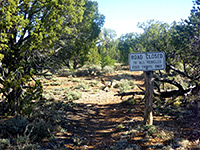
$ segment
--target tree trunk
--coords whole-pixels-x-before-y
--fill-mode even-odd
[[[147,125],[153,125],[153,116],[152,112],[153,110],[152,106],[153,102],[153,83],[152,81],[153,71],[147,71],[149,72],[144,72],[145,84],[145,101],[144,116],[144,124]]]

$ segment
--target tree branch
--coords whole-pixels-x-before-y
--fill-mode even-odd
[[[171,65],[167,65],[168,67],[179,74],[192,80],[197,80],[197,78],[192,77],[188,75],[188,74],[177,69]]]
[[[140,95],[144,95],[146,93],[142,92],[122,92],[124,93],[120,93],[113,95],[116,96],[121,96],[121,99],[125,96],[133,95],[131,96]]]
[[[175,81],[174,80],[164,79],[160,78],[162,79],[156,78],[155,77],[155,81],[166,82],[171,84],[177,87],[178,87],[179,90],[182,91],[184,90],[182,86],[182,85]]]

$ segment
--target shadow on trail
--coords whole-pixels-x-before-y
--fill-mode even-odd
[[[163,117],[155,116],[154,124],[158,129],[159,132],[163,131],[167,133],[170,132],[174,133],[173,139],[163,139],[160,145],[155,142],[151,142],[146,136],[148,131],[141,128],[142,132],[134,131],[136,128],[142,124],[143,118],[143,109],[141,105],[137,104],[126,104],[121,103],[117,104],[108,104],[104,105],[92,104],[78,104],[70,110],[65,112],[65,120],[61,126],[67,131],[62,134],[58,134],[57,139],[61,140],[65,146],[69,149],[110,149],[111,146],[119,144],[119,146],[124,144],[128,145],[132,144],[135,145],[139,145],[143,149],[153,148],[154,149],[160,149],[168,145],[172,145],[173,149],[180,146],[176,143],[179,143],[182,138],[192,140],[190,136],[194,136],[194,131],[190,128],[194,127],[194,119],[190,122],[191,118],[184,118],[187,120],[165,119]],[[158,133],[158,135],[155,134],[152,135],[155,139],[162,134]],[[196,128],[199,129],[200,121],[196,122]],[[186,121],[184,123],[180,121]],[[126,140],[120,140],[124,138]],[[131,135],[127,135],[130,133]]]
[[[130,121],[130,123],[137,123],[135,122],[137,121],[133,122],[132,120],[135,116],[140,117],[142,120],[142,115],[143,115],[140,110],[136,110],[137,105],[114,104],[101,105],[93,104],[77,104],[76,108],[75,106],[71,111],[65,113],[66,123],[67,124],[63,124],[62,128],[66,128],[67,132],[61,136],[66,138],[65,145],[65,146],[69,148],[74,149],[74,144],[77,150],[79,147],[80,149],[84,147],[81,146],[87,145],[88,150],[89,149],[104,149],[109,148],[110,145],[114,142],[118,140],[119,140],[117,136],[115,138],[115,134],[116,134],[120,131],[124,130],[128,130],[128,128],[123,126],[121,123],[125,121]]]

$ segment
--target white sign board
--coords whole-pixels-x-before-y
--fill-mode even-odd
[[[129,56],[129,67],[130,71],[147,71],[160,70],[164,70],[166,66],[165,59],[165,53],[163,52],[147,52],[143,53],[130,53]]]

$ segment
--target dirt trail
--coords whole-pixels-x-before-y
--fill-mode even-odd
[[[113,87],[107,91],[102,90],[102,88],[97,89],[93,87],[92,91],[83,91],[82,96],[79,100],[75,101],[76,105],[65,112],[63,116],[63,121],[62,128],[66,129],[65,131],[57,133],[56,137],[66,149],[81,149],[101,150],[112,149],[116,150],[129,149],[161,149],[167,145],[171,145],[171,147],[176,148],[178,142],[176,139],[182,140],[183,138],[187,139],[189,138],[194,141],[197,141],[200,134],[200,121],[196,121],[195,118],[188,117],[181,120],[175,119],[168,116],[160,115],[154,115],[154,123],[157,127],[157,129],[152,131],[148,131],[137,129],[142,125],[143,117],[143,112],[144,102],[141,102],[142,97],[135,97],[136,101],[134,103],[131,101],[125,101],[129,98],[127,97],[123,100],[118,97],[114,96],[119,91]],[[123,71],[110,75],[103,76],[106,82],[110,82],[112,80],[119,81],[123,79],[133,80],[135,84],[139,84],[143,87],[144,82],[142,72],[138,72],[132,73]],[[98,81],[100,86],[104,86],[100,82],[100,78],[86,77],[80,79],[90,84],[93,81]],[[62,84],[61,87],[70,87],[75,86],[78,84],[68,80],[66,84]],[[190,131],[195,128],[195,132]],[[150,138],[146,135],[151,134]],[[60,78],[61,80],[65,80],[65,78]],[[139,90],[139,88],[134,90]]]
[[[129,130],[129,127],[125,127],[121,124],[125,121],[130,124],[137,121],[142,121],[142,115],[141,111],[135,110],[137,106],[135,105],[129,106],[125,104],[106,104],[102,105],[92,104],[78,104],[77,107],[67,114],[66,115],[69,124],[67,132],[63,134],[58,134],[58,138],[62,139],[64,137],[66,140],[65,146],[72,149],[110,149],[114,143],[120,140],[119,134],[118,133],[123,131]]]
[[[124,101],[120,97],[114,96],[118,91],[118,89],[112,88],[107,91],[101,89],[94,93],[88,92],[82,92],[82,97],[78,100],[74,101],[77,105],[70,110],[66,112],[65,117],[66,123],[64,127],[67,131],[63,133],[58,133],[56,138],[61,140],[64,145],[69,149],[108,149],[112,148],[116,149],[115,143],[121,140],[120,133],[130,130],[129,124],[133,125],[133,123],[141,123],[143,114],[142,107],[138,104],[134,104],[136,105],[121,103]],[[133,74],[127,71],[128,72],[118,73],[120,72],[110,75],[106,75],[103,77],[107,83],[112,80],[119,81],[122,79],[128,79],[133,81],[138,84],[143,84],[141,72],[136,72],[133,77]],[[86,77],[81,79],[89,83],[93,80],[100,80],[100,78],[90,78]],[[65,87],[70,87],[66,84],[60,86]],[[68,82],[69,86],[73,86],[73,84]],[[126,121],[127,126],[122,125]],[[59,79],[63,80],[66,79],[62,77]],[[103,84],[99,83],[102,88]],[[51,86],[47,88],[52,88]],[[126,97],[124,100],[128,99]]]

